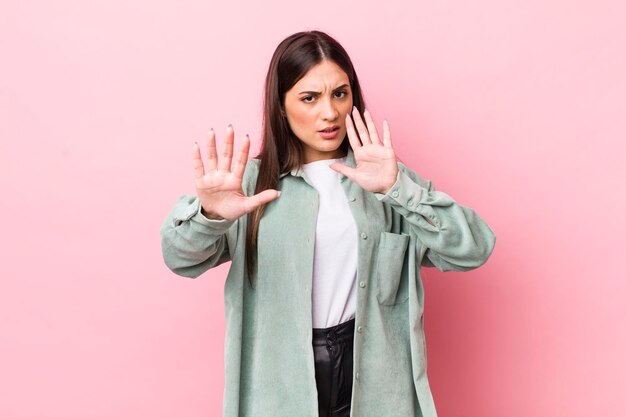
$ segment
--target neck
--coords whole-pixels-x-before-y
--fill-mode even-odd
[[[326,154],[309,156],[305,156],[303,164],[319,161],[321,160],[336,159],[341,158],[347,156],[347,152],[346,152],[339,149],[335,153],[331,154]]]

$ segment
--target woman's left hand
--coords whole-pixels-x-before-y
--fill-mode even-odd
[[[346,115],[345,123],[348,136],[355,158],[355,168],[336,162],[330,165],[332,169],[344,175],[367,191],[386,194],[396,181],[398,170],[395,153],[392,147],[389,127],[387,121],[383,120],[383,142],[380,141],[372,118],[368,111],[364,110],[365,124],[357,108],[353,107],[353,115],[356,125],[352,121],[350,114]]]

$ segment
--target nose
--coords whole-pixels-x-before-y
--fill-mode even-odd
[[[338,118],[339,114],[332,100],[333,99],[328,98],[327,99],[323,101],[322,116],[323,120],[328,121],[333,121]]]

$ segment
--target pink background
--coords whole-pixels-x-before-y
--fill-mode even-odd
[[[194,193],[190,146],[215,127],[221,144],[226,124],[234,124],[238,149],[243,134],[250,133],[254,151],[258,150],[263,79],[273,50],[288,34],[305,29],[324,29],[344,45],[357,67],[368,106],[378,123],[388,117],[397,154],[411,168],[484,218],[499,237],[488,264],[467,274],[425,269],[428,370],[440,417],[625,416],[626,322],[624,266],[626,149],[626,8],[621,1],[546,1],[408,2],[318,1],[297,6],[293,1],[212,3],[196,1],[45,1],[19,0],[0,5],[0,178],[2,229],[0,240],[0,417],[220,416],[223,384],[223,285],[229,263],[193,280],[173,275],[161,259],[159,227],[179,194]]]

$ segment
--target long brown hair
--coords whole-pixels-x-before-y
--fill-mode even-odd
[[[356,72],[346,51],[336,40],[324,32],[313,30],[295,33],[284,39],[277,47],[271,59],[265,81],[262,142],[260,152],[255,158],[260,159],[259,170],[254,194],[270,189],[277,189],[281,174],[300,166],[304,160],[302,144],[292,131],[287,120],[283,115],[285,95],[311,68],[325,60],[333,61],[347,74],[352,92],[353,104],[362,113],[365,106]],[[252,286],[252,272],[257,254],[257,237],[260,221],[265,208],[264,204],[248,214],[246,237],[246,263],[248,279]],[[349,142],[345,136],[340,149],[347,153],[350,146]]]

